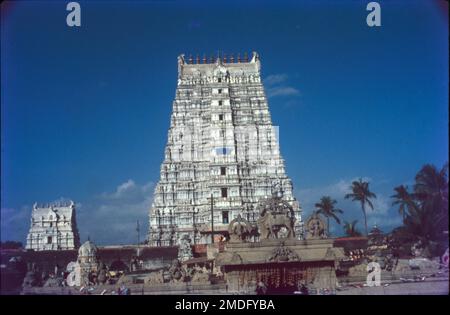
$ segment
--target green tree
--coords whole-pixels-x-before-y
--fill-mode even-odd
[[[361,234],[356,228],[357,220],[355,220],[350,223],[346,221],[344,221],[344,226],[343,226],[346,236],[353,237],[361,236]]]
[[[402,190],[400,196],[398,188],[401,186],[395,188],[396,193],[395,198],[408,209],[404,219],[404,224],[393,231],[393,236],[397,244],[406,244],[407,248],[412,243],[420,241],[430,255],[437,254],[442,254],[443,249],[448,248],[448,238],[444,233],[448,228],[448,215],[449,211],[448,204],[448,164],[446,164],[439,170],[433,165],[425,164],[417,174],[415,178],[414,192],[408,195]]]
[[[342,210],[335,207],[337,203],[337,201],[328,196],[323,196],[320,200],[320,202],[315,204],[316,210],[317,208],[316,213],[321,214],[326,217],[327,221],[328,236],[330,231],[329,222],[330,217],[334,219],[338,224],[340,224],[340,220],[337,215],[337,213],[343,214]]]
[[[369,183],[361,180],[363,179],[359,179],[359,181],[353,181],[351,187],[352,193],[346,194],[345,198],[347,199],[351,198],[353,202],[354,201],[360,202],[362,211],[363,211],[366,235],[368,235],[367,219],[366,210],[366,204],[373,210],[373,205],[371,201],[372,198],[376,198],[375,194],[369,190]]]
[[[448,170],[448,163],[446,163],[440,171],[433,165],[427,164],[419,171],[415,178],[414,193],[416,198],[421,205],[430,215],[434,216],[436,220],[443,220],[447,218],[447,224],[448,222],[448,178],[447,174]]]
[[[417,204],[414,199],[414,195],[410,194],[408,191],[408,187],[403,185],[399,186],[394,188],[395,194],[390,197],[394,199],[394,200],[392,204],[394,206],[399,206],[399,214],[402,215],[403,221],[404,222],[407,216],[408,215],[417,210]]]

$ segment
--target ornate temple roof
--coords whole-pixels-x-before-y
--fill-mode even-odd
[[[94,243],[89,240],[86,241],[86,242],[81,245],[78,251],[79,255],[80,256],[84,257],[89,256],[94,256],[96,255],[98,250]]]

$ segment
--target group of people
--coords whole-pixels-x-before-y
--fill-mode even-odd
[[[287,294],[298,293],[301,295],[308,295],[309,293],[308,287],[303,282],[299,282],[297,286],[295,287],[291,287],[287,286],[287,287],[278,288],[278,292],[276,292],[276,293],[285,293]],[[256,294],[259,295],[271,294],[275,292],[270,292],[273,291],[269,288],[267,286],[263,281],[259,281],[256,286]]]

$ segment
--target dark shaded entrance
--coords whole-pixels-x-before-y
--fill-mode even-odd
[[[237,281],[237,287],[242,288],[251,283],[256,284],[255,294],[266,294],[279,295],[292,294],[296,291],[306,294],[308,286],[312,285],[320,269],[324,267],[334,267],[334,262],[325,261],[317,262],[276,262],[261,264],[247,264],[225,265],[224,267],[226,272],[233,276],[234,281]],[[260,284],[264,284],[265,290],[261,290]]]

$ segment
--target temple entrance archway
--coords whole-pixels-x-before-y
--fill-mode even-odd
[[[260,264],[250,264],[230,265],[224,266],[227,274],[232,291],[245,292],[256,292],[256,287],[262,282],[266,289],[266,294],[292,294],[296,291],[301,291],[302,286],[310,288],[332,288],[335,284],[331,283],[335,277],[334,264],[329,262],[280,262]]]

